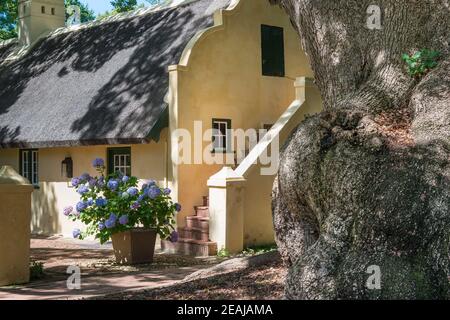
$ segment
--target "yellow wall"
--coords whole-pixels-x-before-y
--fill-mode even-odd
[[[61,161],[68,156],[72,157],[74,165],[74,176],[78,176],[86,172],[92,175],[96,175],[96,171],[92,166],[92,160],[98,157],[106,159],[107,147],[121,147],[117,146],[88,146],[68,148],[47,148],[39,149],[39,188],[34,191],[32,197],[32,210],[31,229],[33,233],[70,235],[74,227],[82,229],[83,225],[74,223],[68,220],[62,213],[64,207],[76,204],[79,200],[78,194],[69,185],[68,180],[61,177]],[[132,167],[132,175],[136,176],[141,179],[154,179],[162,186],[167,186],[167,145],[167,128],[161,134],[161,140],[157,143],[153,142],[141,145],[131,145]],[[0,149],[0,166],[10,165],[18,171],[19,155],[18,149]]]
[[[261,166],[259,163],[251,168],[244,176],[246,180],[244,191],[244,247],[259,245],[269,244],[274,242],[274,236],[272,215],[271,208],[271,194],[275,175],[260,175]],[[300,122],[304,120],[305,115],[310,115],[322,111],[322,102],[320,94],[316,86],[309,82],[306,84],[305,91],[306,100],[298,112],[280,133],[280,147],[282,147],[290,134]]]
[[[193,120],[203,121],[203,129],[210,129],[212,118],[226,118],[232,120],[232,129],[241,128],[245,130],[251,128],[259,129],[264,124],[274,123],[295,98],[294,81],[297,76],[312,76],[307,58],[302,51],[298,37],[285,13],[277,6],[271,6],[268,1],[254,0],[244,0],[239,2],[234,9],[215,16],[216,26],[204,32],[187,47],[179,65],[171,68],[171,129],[185,128],[193,132]],[[184,206],[177,222],[182,226],[186,223],[184,217],[193,213],[192,206],[200,204],[203,196],[208,194],[206,182],[210,176],[220,170],[221,165],[181,165],[174,168],[173,177],[178,186],[178,200]],[[284,27],[285,61],[285,78],[262,76],[261,48],[261,24]],[[176,157],[177,151],[173,150],[172,156]]]

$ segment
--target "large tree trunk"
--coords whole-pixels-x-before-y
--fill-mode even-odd
[[[450,0],[269,0],[285,8],[299,34],[315,75],[315,80],[322,94],[325,110],[321,114],[308,118],[297,128],[284,148],[279,173],[273,189],[273,213],[277,241],[282,255],[290,267],[286,285],[286,298],[313,299],[393,299],[446,299],[450,297],[449,277],[450,203]],[[402,53],[411,53],[424,48],[441,51],[440,64],[423,78],[415,79],[408,75],[406,65],[401,59]],[[382,13],[382,30],[369,30],[366,25],[368,5],[379,5]],[[368,266],[379,266],[381,273],[381,289],[367,287]]]

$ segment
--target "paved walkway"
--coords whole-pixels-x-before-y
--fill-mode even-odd
[[[110,243],[102,246],[94,242],[54,237],[52,238],[33,238],[31,242],[31,256],[32,260],[44,262],[45,277],[41,280],[35,281],[22,286],[8,287],[0,287],[0,300],[7,299],[21,300],[28,299],[73,299],[93,297],[113,293],[147,288],[155,288],[174,284],[194,272],[207,266],[195,262],[194,258],[187,258],[164,255],[159,253],[155,254],[155,263],[150,265],[136,266],[119,266],[114,264],[113,253]],[[81,290],[71,290],[67,288],[67,266],[80,266],[81,272]]]

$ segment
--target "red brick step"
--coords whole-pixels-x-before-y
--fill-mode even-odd
[[[180,238],[177,242],[173,243],[167,240],[161,240],[161,248],[163,252],[169,253],[173,253],[185,255],[200,256],[212,256],[217,255],[217,244],[214,242],[209,242],[201,241],[190,239],[186,239]]]

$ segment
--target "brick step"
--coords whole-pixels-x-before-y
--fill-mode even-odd
[[[209,217],[209,207],[207,206],[194,206],[195,214],[197,216],[205,217]]]
[[[181,238],[191,239],[195,240],[199,240],[207,242],[209,241],[209,232],[198,228],[190,228],[184,227],[186,228],[178,228],[178,231]]]
[[[205,231],[209,231],[209,217],[195,216],[187,216],[186,219],[186,227],[191,228],[196,228],[201,229]]]
[[[209,196],[203,196],[203,206],[209,206]]]
[[[185,255],[196,256],[212,256],[217,255],[217,244],[214,242],[208,242],[190,239],[179,238],[177,242],[173,243],[167,240],[161,240],[161,250],[166,253]]]

